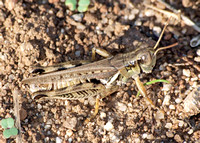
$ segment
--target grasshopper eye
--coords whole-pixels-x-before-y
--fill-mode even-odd
[[[140,58],[140,63],[142,64],[149,65],[152,61],[152,57],[150,53],[148,52],[143,54],[142,54]]]

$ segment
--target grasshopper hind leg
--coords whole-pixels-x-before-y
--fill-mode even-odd
[[[61,99],[65,100],[67,99],[71,100],[75,100],[83,98],[87,98],[92,96],[96,96],[95,110],[93,114],[88,118],[85,121],[85,123],[87,123],[97,115],[99,108],[99,106],[100,100],[113,93],[117,91],[118,90],[118,86],[117,85],[113,86],[111,86],[108,88],[104,87],[106,86],[100,83],[97,84],[93,83],[83,83],[85,84],[71,86],[66,88],[56,90],[48,91],[39,91],[32,94],[34,99],[38,99],[39,101],[45,99]]]
[[[101,94],[100,94],[97,96],[96,97],[95,110],[93,114],[94,115],[92,115],[85,120],[84,123],[86,124],[92,120],[97,114],[99,109],[100,100],[104,98],[109,95],[110,95],[118,90],[119,87],[117,86],[113,86],[109,88],[102,88],[102,90]]]

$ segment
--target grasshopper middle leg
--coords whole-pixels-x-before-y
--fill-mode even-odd
[[[113,55],[111,54],[107,51],[101,48],[98,48],[96,47],[92,49],[92,61],[96,60],[95,59],[95,57],[96,53],[97,53],[102,56],[106,58],[110,57]]]

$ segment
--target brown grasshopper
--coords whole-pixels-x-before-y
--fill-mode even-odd
[[[32,93],[33,93],[33,98],[39,98],[70,99],[74,99],[87,98],[91,96],[96,96],[96,102],[94,115],[86,120],[87,123],[92,118],[98,113],[99,104],[99,100],[117,91],[120,86],[124,83],[126,83],[127,79],[131,78],[135,79],[137,87],[142,95],[153,105],[154,105],[152,101],[147,97],[147,93],[144,87],[139,78],[140,72],[150,73],[154,67],[156,63],[156,53],[160,50],[172,47],[178,45],[176,43],[167,47],[161,48],[155,50],[163,34],[166,27],[166,25],[154,48],[143,48],[142,45],[135,50],[131,52],[122,54],[118,54],[113,56],[105,50],[98,48],[92,48],[92,60],[96,59],[95,58],[95,52],[107,58],[95,62],[85,61],[75,61],[64,63],[59,64],[54,66],[44,67],[39,67],[34,71],[44,71],[41,75],[29,78],[23,80],[23,83],[28,84]]]

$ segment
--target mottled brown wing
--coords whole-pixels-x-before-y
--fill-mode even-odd
[[[56,82],[79,80],[84,79],[82,80],[89,79],[97,79],[108,78],[117,72],[117,69],[110,63],[110,59],[105,59],[99,61],[87,64],[72,68],[60,71],[50,73],[33,77],[25,79],[22,82],[26,84],[50,84]]]

